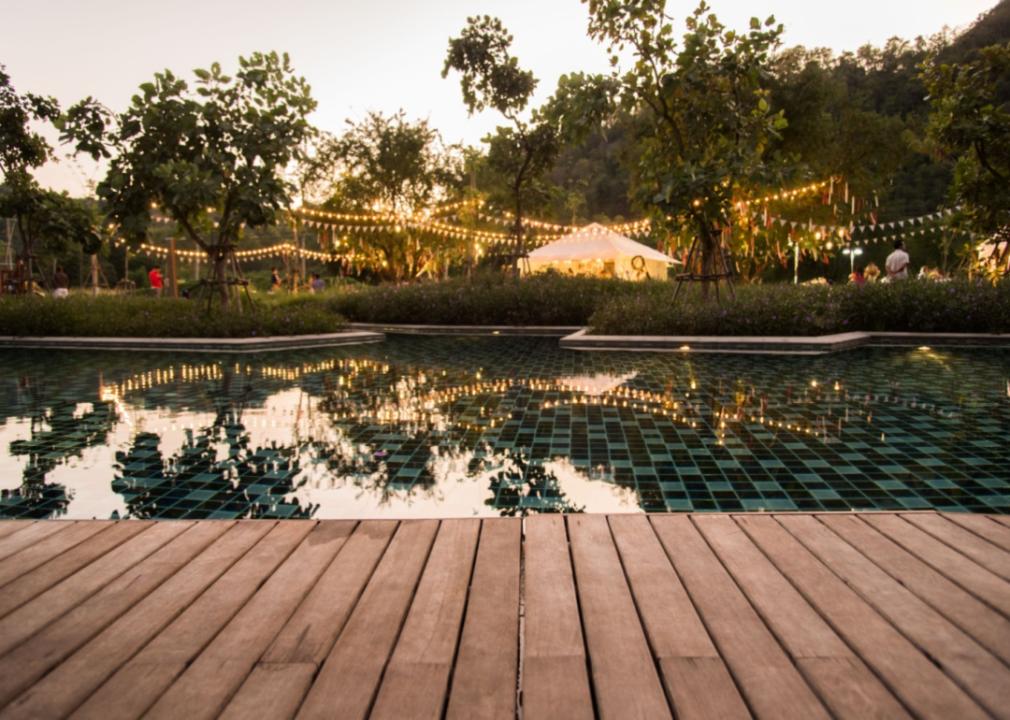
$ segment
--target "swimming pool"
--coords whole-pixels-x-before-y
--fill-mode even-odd
[[[1010,353],[1000,350],[866,349],[822,357],[588,352],[559,350],[556,338],[389,338],[384,344],[248,356],[128,352],[0,351],[0,516],[37,518],[428,517],[511,515],[544,512],[939,509],[1010,514]]]

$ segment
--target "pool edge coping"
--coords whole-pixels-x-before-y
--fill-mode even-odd
[[[358,330],[381,332],[387,334],[441,336],[521,336],[566,337],[587,328],[579,325],[535,326],[507,325],[457,325],[433,324],[376,323],[352,322],[349,327]]]
[[[560,346],[565,349],[585,351],[632,351],[702,353],[821,355],[865,347],[914,347],[933,346],[949,348],[1010,347],[1010,334],[897,332],[861,331],[815,336],[702,336],[592,335],[589,328],[584,328],[560,339]]]
[[[352,329],[344,332],[306,335],[272,336],[244,338],[174,338],[55,336],[0,336],[0,349],[104,350],[252,353],[296,349],[306,349],[375,343],[385,341],[385,335],[380,332]]]

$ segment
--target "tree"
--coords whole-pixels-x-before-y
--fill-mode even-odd
[[[395,218],[389,225],[363,237],[359,242],[382,256],[387,272],[397,279],[416,276],[441,248],[436,237],[407,221],[443,197],[448,186],[454,183],[458,168],[454,155],[442,145],[439,134],[424,121],[409,122],[402,110],[390,117],[374,111],[359,123],[349,123],[349,128],[337,141],[336,156],[340,159],[341,173],[334,183],[334,194],[327,206],[342,211],[375,212]]]
[[[96,188],[111,217],[129,241],[145,239],[155,207],[175,221],[182,232],[206,253],[213,269],[210,284],[225,307],[238,281],[229,274],[228,265],[245,229],[275,224],[290,203],[293,188],[284,171],[301,157],[305,145],[314,132],[306,117],[317,106],[304,79],[295,75],[288,56],[270,52],[239,58],[239,68],[233,77],[224,74],[217,62],[208,69],[197,69],[194,89],[169,70],[156,74],[152,82],[142,84],[127,110],[115,115],[89,97],[69,110],[62,124],[62,139],[95,158],[111,158],[108,174]]]
[[[696,234],[702,250],[702,275],[706,278],[716,275],[716,260],[721,230],[731,223],[734,199],[752,187],[773,182],[778,170],[768,157],[769,144],[786,125],[784,114],[772,110],[769,100],[770,55],[779,45],[782,28],[770,17],[763,23],[754,17],[746,34],[726,29],[703,1],[686,20],[682,46],[678,46],[664,0],[585,0],[589,10],[589,35],[607,44],[626,110],[650,117],[642,129],[632,188],[638,203],[652,214],[654,220],[675,232],[686,227]],[[621,52],[630,49],[636,59],[632,67],[620,75]]]
[[[327,132],[318,131],[309,139],[298,160],[293,172],[293,178],[300,200],[304,203],[323,203],[332,195],[339,175],[341,162],[341,144],[339,138]]]
[[[552,165],[549,178],[554,188],[556,214],[572,225],[580,219],[594,218],[602,213],[612,216],[628,215],[628,197],[627,174],[620,165],[627,151],[629,117],[618,112],[615,102],[619,88],[617,81],[611,76],[586,74],[579,72],[560,76],[555,92],[537,112],[540,119],[556,128],[559,142],[559,152]]]
[[[15,216],[19,235],[22,239],[23,258],[27,264],[35,259],[41,245],[55,254],[65,252],[69,242],[77,243],[87,255],[97,253],[102,246],[102,238],[93,209],[87,202],[72,198],[66,194],[40,188],[30,177],[28,183],[20,187],[5,184],[0,187],[0,216]]]
[[[62,242],[68,239],[80,243],[87,253],[96,253],[101,241],[90,214],[85,206],[65,195],[42,189],[30,172],[51,160],[53,151],[43,136],[29,127],[32,122],[53,122],[58,120],[61,111],[55,99],[27,93],[19,96],[4,68],[0,65],[0,173],[4,176],[0,188],[0,217],[13,217],[20,242],[19,259],[24,264],[26,276],[20,279],[26,290],[31,288],[38,245],[41,241]]]
[[[461,86],[464,102],[470,114],[492,108],[501,113],[512,125],[499,128],[485,139],[489,146],[488,162],[491,166],[510,179],[511,204],[514,217],[513,233],[515,246],[514,261],[518,269],[518,259],[526,254],[523,220],[525,204],[534,181],[550,168],[558,151],[558,137],[555,127],[535,114],[527,120],[523,116],[538,82],[532,72],[521,69],[509,50],[513,39],[497,17],[469,17],[459,37],[451,39],[441,76],[447,77],[451,69],[461,73]]]
[[[923,75],[929,91],[932,110],[929,129],[930,135],[939,151],[956,159],[952,194],[969,226],[977,232],[993,235],[1004,244],[999,264],[1008,273],[1010,252],[1010,95],[1005,88],[1010,72],[1010,43],[981,49],[974,60],[958,65],[930,63],[925,66]]]

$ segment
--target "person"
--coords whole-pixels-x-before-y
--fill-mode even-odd
[[[64,298],[68,297],[70,280],[62,266],[57,266],[53,279],[53,298]]]
[[[149,283],[154,295],[160,298],[163,292],[164,284],[159,265],[154,265],[151,269],[148,274]]]
[[[850,281],[854,284],[858,286],[862,286],[866,283],[866,279],[865,275],[864,270],[861,265],[855,269],[850,278]]]
[[[904,241],[899,239],[894,242],[894,251],[886,258],[885,265],[885,269],[887,273],[887,278],[891,281],[908,279],[908,268],[910,260],[910,256],[905,249]]]
[[[880,268],[873,262],[869,262],[864,269],[864,277],[867,282],[874,282],[878,280],[880,275]]]
[[[269,291],[271,293],[275,293],[281,290],[282,286],[282,280],[277,268],[273,267],[271,270],[270,286]]]
[[[312,273],[311,277],[310,290],[313,293],[317,293],[322,292],[325,288],[325,282],[318,273]]]

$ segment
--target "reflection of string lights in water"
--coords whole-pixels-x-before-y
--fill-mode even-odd
[[[453,417],[452,406],[462,399],[484,395],[503,397],[518,389],[537,394],[558,394],[563,397],[542,400],[540,410],[585,407],[611,408],[649,414],[697,430],[706,406],[694,374],[678,394],[671,384],[662,392],[630,387],[626,383],[636,375],[565,378],[482,379],[481,371],[473,372],[471,381],[439,386],[447,371],[414,371],[411,375],[401,374],[388,388],[385,396],[374,394],[376,389],[358,382],[362,374],[387,375],[393,370],[388,363],[367,359],[340,358],[289,366],[212,363],[201,365],[187,364],[138,373],[118,383],[101,383],[100,399],[115,403],[118,412],[129,424],[129,416],[122,401],[127,394],[168,384],[222,380],[230,372],[243,376],[291,382],[322,373],[339,373],[336,378],[326,379],[326,412],[335,421],[399,425],[414,433],[422,430],[479,432],[500,427],[506,422],[510,409],[487,415],[482,407],[480,418]],[[864,409],[855,415],[872,425],[873,413],[868,406],[883,403],[928,410],[943,418],[954,414],[912,399],[900,399],[897,393],[850,395],[838,379],[823,382],[813,377],[802,395],[794,397],[792,385],[786,388],[785,407],[800,406],[817,401],[846,403],[843,416],[828,414],[810,420],[774,418],[767,414],[766,401],[738,389],[728,404],[711,395],[708,404],[711,410],[711,428],[721,444],[734,423],[758,424],[772,430],[819,437],[826,441],[842,432],[844,424],[852,421],[849,404],[856,403]],[[923,347],[918,352],[935,360],[943,359]]]

